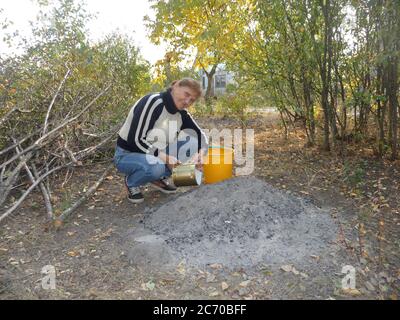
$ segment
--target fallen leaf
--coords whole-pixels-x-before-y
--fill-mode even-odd
[[[161,279],[160,282],[162,285],[174,284],[176,281],[177,280],[173,279],[163,278],[165,279]]]
[[[89,290],[88,295],[90,297],[96,297],[98,296],[98,292],[97,294],[96,289],[93,289],[93,288]]]
[[[207,274],[206,282],[209,283],[214,282],[216,280],[216,276],[210,273]]]
[[[54,227],[57,229],[61,227],[63,223],[62,222],[61,220],[56,219],[54,222]]]
[[[226,282],[222,282],[221,285],[222,290],[224,291],[228,289],[229,287],[229,286]]]
[[[124,293],[127,294],[131,294],[132,295],[137,293],[137,291],[129,289],[127,290],[125,290]]]
[[[293,267],[292,269],[292,273],[296,275],[299,275],[301,273]]]
[[[214,269],[222,269],[222,265],[217,263],[213,263],[215,264],[211,264],[210,267]]]
[[[250,281],[251,280],[247,280],[242,282],[238,285],[242,287],[247,287],[249,285]]]
[[[343,293],[348,294],[346,295],[356,296],[360,296],[361,294],[361,292],[357,289],[342,289]]]
[[[181,261],[178,265],[176,270],[177,270],[178,273],[184,276],[186,272],[185,266],[185,262],[183,261]]]
[[[8,261],[8,263],[10,263],[12,265],[19,265],[19,263],[16,259],[12,258],[11,257]]]
[[[215,292],[212,292],[208,295],[211,297],[216,297],[220,295],[221,294],[217,291],[213,291]]]
[[[366,280],[365,285],[368,291],[375,291],[375,287],[370,283],[372,282],[367,281]]]
[[[75,251],[69,251],[67,254],[72,257],[75,257],[79,255],[79,253]]]
[[[279,268],[285,272],[291,272],[292,270],[292,266],[290,265],[284,265]]]

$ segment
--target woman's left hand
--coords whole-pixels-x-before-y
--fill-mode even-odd
[[[192,159],[193,163],[196,165],[196,169],[203,171],[204,157],[203,153],[201,152],[197,152]]]

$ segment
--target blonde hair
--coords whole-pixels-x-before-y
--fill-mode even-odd
[[[176,85],[180,87],[187,87],[191,89],[196,92],[198,99],[201,95],[202,91],[201,86],[199,82],[191,78],[181,78],[183,79],[173,81],[170,85],[170,89],[172,89],[173,86]]]

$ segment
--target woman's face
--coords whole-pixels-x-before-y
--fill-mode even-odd
[[[198,97],[197,98],[197,93],[192,89],[188,87],[183,86],[181,87],[175,84],[172,88],[171,94],[172,96],[177,109],[181,110],[186,109],[192,105],[196,100]]]

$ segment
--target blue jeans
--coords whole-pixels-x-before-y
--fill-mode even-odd
[[[125,174],[128,187],[136,187],[144,185],[149,182],[156,181],[171,176],[172,172],[164,162],[159,158],[151,155],[140,153],[131,152],[117,146],[115,152],[114,159],[114,163],[118,171]],[[167,147],[164,152],[175,157],[183,163],[187,162],[197,151],[198,144],[197,139],[192,138],[185,141],[179,141]]]

